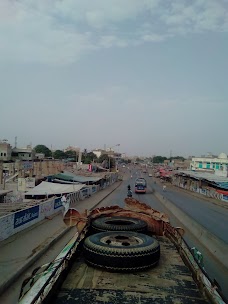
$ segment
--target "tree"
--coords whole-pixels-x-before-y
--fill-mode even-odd
[[[183,161],[185,160],[185,158],[181,156],[173,156],[175,157],[170,157],[169,160],[172,161],[173,159],[177,159]]]
[[[166,160],[168,158],[161,156],[154,156],[153,159],[153,163],[163,163],[165,159]]]
[[[64,151],[61,150],[57,150],[53,153],[53,157],[56,159],[64,159],[66,156],[64,152]]]
[[[103,163],[105,168],[107,168],[108,170],[110,164],[110,168],[115,167],[115,159],[111,157],[107,154],[102,154],[99,158],[99,160],[98,158],[99,163]]]
[[[78,152],[71,150],[69,150],[65,152],[65,158],[71,159],[75,161],[76,161],[76,153]]]
[[[89,164],[95,160],[97,160],[97,156],[92,152],[87,153],[87,150],[85,154],[84,152],[82,155],[82,162],[85,164]]]
[[[49,148],[44,145],[36,145],[34,149],[36,153],[42,153],[46,156],[44,157],[50,157],[52,156],[52,152]]]

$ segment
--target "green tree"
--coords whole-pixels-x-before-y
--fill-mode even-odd
[[[97,160],[97,156],[92,152],[86,153],[88,152],[82,154],[82,162],[85,164],[89,164],[95,160]]]
[[[177,159],[183,161],[185,160],[185,158],[181,156],[173,156],[175,157],[170,157],[169,160],[172,161],[173,159]]]
[[[42,153],[46,156],[44,157],[50,157],[52,156],[52,152],[49,148],[44,145],[40,145],[42,144],[35,146],[34,149],[36,153]]]
[[[64,151],[61,150],[57,150],[53,153],[53,157],[56,159],[64,159],[66,156],[64,152]]]
[[[167,158],[162,156],[154,156],[153,159],[153,163],[162,163],[165,161],[163,160],[167,160]]]
[[[115,159],[111,157],[107,154],[102,154],[99,158],[99,160],[98,158],[99,163],[103,163],[108,170],[109,166],[110,164],[110,168],[116,167],[115,166]]]
[[[68,158],[73,160],[76,161],[76,156],[77,152],[72,150],[69,150],[65,152],[65,158]]]

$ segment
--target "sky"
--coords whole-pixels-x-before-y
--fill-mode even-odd
[[[0,140],[7,139],[13,146],[17,135],[17,146],[44,144],[53,149],[62,149],[70,145],[89,150],[106,147],[130,155],[150,156],[154,155],[173,156],[199,156],[209,152],[216,154],[223,152],[228,153],[227,129],[228,97],[228,0],[55,0],[0,0]]]

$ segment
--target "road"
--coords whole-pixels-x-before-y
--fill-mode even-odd
[[[177,188],[167,186],[167,192],[162,192],[161,188],[158,184],[154,185],[152,181],[149,184],[154,187],[154,189],[162,193],[162,195],[166,197],[179,208],[187,214],[193,218],[204,227],[226,243],[228,243],[228,209],[224,208],[209,201],[203,199],[199,199],[190,195],[188,195]]]
[[[228,209],[227,209],[215,204],[211,201],[207,201],[203,199],[197,198],[176,188],[167,186],[167,192],[162,192],[162,185],[154,184],[154,179],[145,174],[142,174],[141,171],[134,169],[130,169],[128,173],[125,168],[125,173],[128,177],[117,190],[105,199],[100,206],[108,206],[114,203],[120,206],[124,206],[123,202],[127,192],[127,185],[130,185],[133,190],[134,188],[134,181],[136,177],[144,177],[147,181],[148,188],[146,194],[135,194],[133,191],[133,197],[149,205],[153,208],[165,213],[169,215],[172,226],[181,226],[180,222],[175,218],[173,216],[153,194],[153,189],[161,193],[174,203],[177,207],[181,209],[197,222],[207,228],[207,230],[214,234],[228,244]],[[226,269],[217,261],[213,258],[208,250],[200,244],[198,240],[190,231],[186,231],[185,238],[190,247],[196,247],[203,253],[205,269],[213,281],[214,278],[220,285],[224,294],[228,299],[228,279],[227,281],[228,274]]]

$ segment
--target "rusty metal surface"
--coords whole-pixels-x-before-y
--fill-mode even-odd
[[[79,231],[83,231],[82,230],[89,221],[95,218],[102,216],[121,216],[137,218],[146,221],[148,225],[148,230],[155,235],[163,235],[164,229],[164,223],[169,223],[169,219],[165,214],[158,211],[150,207],[145,204],[140,202],[133,198],[126,198],[125,201],[126,207],[122,208],[118,206],[105,207],[97,208],[91,211],[86,211],[81,214],[75,209],[70,208],[64,215],[63,220],[67,226],[76,226]]]

